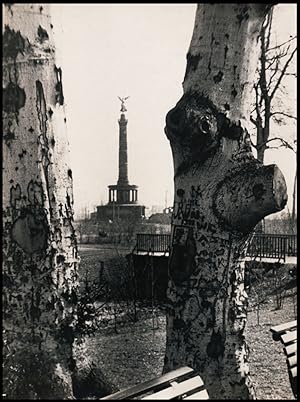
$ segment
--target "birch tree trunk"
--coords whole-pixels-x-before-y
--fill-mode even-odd
[[[169,272],[166,351],[164,372],[185,365],[193,367],[203,378],[211,399],[245,399],[256,398],[249,376],[248,351],[244,334],[246,319],[247,297],[244,288],[244,270],[241,262],[253,228],[264,216],[283,209],[287,201],[285,179],[276,165],[264,166],[252,155],[247,127],[251,101],[250,94],[254,81],[260,46],[259,35],[263,19],[271,7],[265,4],[234,4],[207,3],[198,5],[192,39],[187,58],[187,67],[183,84],[184,94],[175,107],[167,113],[165,130],[171,146],[174,164],[174,207],[172,219],[172,242],[169,263]]]
[[[62,82],[62,70],[56,60],[53,36],[53,26],[50,19],[48,4],[7,4],[3,7],[4,15],[3,38],[3,244],[3,275],[4,385],[4,392],[9,399],[73,399],[71,374],[75,366],[72,350],[76,320],[77,268],[78,260],[73,218],[72,172],[68,160],[68,146],[65,129],[66,123]]]

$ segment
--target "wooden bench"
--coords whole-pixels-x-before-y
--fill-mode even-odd
[[[167,400],[171,399],[192,400],[200,400],[209,399],[208,393],[204,388],[203,382],[199,375],[197,375],[191,367],[183,367],[172,371],[171,371],[159,377],[120,391],[102,398],[100,400],[140,399],[139,400],[149,399],[152,400],[163,399]]]
[[[297,399],[297,319],[283,324],[272,327],[270,330],[272,332],[272,336],[275,341],[281,341],[283,345],[284,352],[285,352],[288,370],[289,377],[293,393]]]

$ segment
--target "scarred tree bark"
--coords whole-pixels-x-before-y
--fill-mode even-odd
[[[44,4],[6,4],[4,8],[3,45],[3,134],[3,173],[4,265],[3,274],[5,362],[4,372],[5,390],[9,398],[24,399],[56,398],[69,399],[73,397],[71,371],[75,365],[72,353],[73,332],[75,321],[74,310],[77,288],[77,247],[73,223],[73,213],[72,172],[69,167],[67,157],[68,145],[65,130],[66,123],[61,68],[56,63],[51,20],[49,14],[49,6]]]
[[[110,392],[100,371],[89,359],[86,352],[77,363],[72,349],[74,337],[78,337],[78,349],[82,348],[80,334],[76,333],[76,304],[78,287],[77,272],[78,259],[73,217],[72,171],[69,167],[61,67],[57,63],[53,34],[54,29],[50,17],[48,4],[8,4],[4,5],[3,46],[3,240],[3,323],[4,357],[3,390],[8,399],[72,399],[76,396]]]
[[[167,322],[167,336],[164,372],[187,364],[200,372],[211,399],[247,399],[256,397],[249,377],[248,352],[244,334],[246,319],[247,297],[244,288],[244,271],[241,262],[253,228],[264,216],[282,209],[287,201],[285,179],[276,165],[264,166],[252,156],[247,127],[254,77],[259,55],[259,34],[264,17],[271,7],[265,4],[206,4],[198,5],[193,35],[187,58],[186,74],[183,85],[184,94],[175,107],[167,114],[165,131],[172,149],[175,176],[174,207],[172,219],[172,242],[169,263],[169,276]]]

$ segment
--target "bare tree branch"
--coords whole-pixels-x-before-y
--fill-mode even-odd
[[[258,125],[258,121],[253,118],[251,114],[250,116],[250,120],[257,128],[259,124]]]
[[[280,59],[286,57],[288,54],[288,52],[284,51],[281,52],[276,54],[272,54],[270,57],[266,57],[265,61],[266,60],[268,62],[272,61],[272,60],[277,58]]]
[[[254,85],[255,92],[256,98],[255,102],[255,106],[257,117],[257,119],[261,118],[260,114],[260,110],[261,104],[259,106],[259,102],[261,99],[259,96],[259,95],[258,91],[259,87],[258,85]]]
[[[297,77],[297,73],[287,72],[286,71],[284,75],[287,76],[293,76]],[[269,68],[270,71],[274,71],[276,69],[274,68]],[[282,72],[282,70],[280,69],[276,70],[279,72]]]
[[[297,120],[297,117],[294,116],[286,113],[284,112],[271,112],[270,116],[278,115],[282,115],[289,118]]]
[[[273,80],[277,73],[279,69],[279,59],[277,58],[275,58],[276,65],[274,69],[271,70],[274,71],[272,75],[271,73],[268,84],[267,86],[269,90],[271,86],[271,85],[273,82]]]
[[[293,58],[297,50],[297,48],[295,48],[291,54],[285,65],[277,82],[270,96],[270,101],[274,96],[274,95],[280,84],[285,74],[286,69],[287,71],[288,66]]]
[[[260,144],[260,147],[265,146],[266,146],[267,149],[278,149],[280,147],[285,147],[292,150],[293,152],[297,152],[296,151],[293,147],[289,142],[279,137],[276,137],[269,139],[264,143]],[[270,146],[266,144],[268,144],[273,141],[279,141],[282,143],[278,146],[270,147]]]
[[[280,51],[278,51],[275,55],[275,57],[279,58],[279,59],[284,57],[288,55],[289,54],[290,46],[290,45]]]
[[[250,140],[251,146],[253,146],[257,151],[257,145],[252,142],[251,137]]]
[[[267,51],[268,52],[276,49],[281,47],[297,38],[297,34],[296,36],[294,36],[290,39],[285,42],[283,42],[283,43],[272,48],[267,48],[266,52]]]
[[[293,77],[297,78],[297,73],[285,73],[286,76],[295,76]]]
[[[274,63],[276,62],[277,58],[273,57],[271,58],[266,58],[266,62],[270,62],[269,63],[266,67],[267,70],[272,70],[272,68],[271,68]]]

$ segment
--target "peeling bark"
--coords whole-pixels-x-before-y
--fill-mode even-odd
[[[3,327],[4,354],[3,391],[9,399],[74,399],[79,386],[73,391],[72,376],[77,379],[82,368],[77,365],[71,348],[76,335],[76,305],[78,288],[77,268],[79,260],[73,220],[73,204],[72,173],[69,167],[62,82],[62,71],[56,58],[52,26],[49,13],[49,4],[4,4],[3,49],[3,209]]]
[[[198,4],[193,35],[187,58],[187,67],[183,84],[184,94],[175,107],[167,114],[165,131],[171,146],[174,164],[174,206],[172,220],[172,241],[169,262],[169,274],[167,324],[167,339],[164,372],[187,364],[200,372],[211,399],[243,399],[256,398],[249,375],[248,350],[244,335],[246,321],[247,295],[244,289],[244,272],[242,260],[253,229],[264,216],[283,209],[287,200],[285,179],[276,165],[263,166],[252,154],[247,127],[251,103],[251,91],[259,55],[259,36],[261,24],[271,5],[251,4]]]

